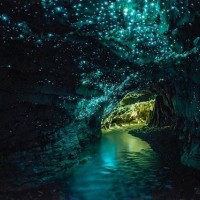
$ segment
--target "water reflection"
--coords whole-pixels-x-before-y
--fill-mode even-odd
[[[108,133],[104,133],[101,142],[90,149],[88,151],[84,156],[90,156],[90,159],[85,163],[75,167],[69,179],[68,191],[69,195],[69,199],[99,200],[106,199],[131,199],[135,198],[150,199],[152,198],[151,191],[152,190],[161,184],[162,174],[160,177],[158,173],[159,167],[159,160],[157,156],[150,147],[149,144],[120,130],[112,130]]]
[[[150,148],[149,144],[143,141],[138,138],[132,136],[119,130],[117,133],[114,129],[114,131],[104,132],[104,134],[101,141],[100,150],[100,154],[102,161],[102,165],[105,166],[116,167],[120,160],[122,160],[119,158],[123,156],[123,154],[138,152],[140,152],[143,150],[150,150]]]
[[[82,152],[80,164],[72,168],[72,169],[68,175],[61,174],[61,176],[53,182],[38,188],[30,189],[20,192],[0,194],[0,199],[15,200],[27,200],[31,199],[44,200],[138,200],[153,199],[157,200],[172,199],[176,200],[180,199],[184,200],[195,199],[200,199],[200,176],[198,171],[188,169],[180,165],[174,165],[174,162],[170,163],[162,163],[158,156],[150,147],[147,143],[137,138],[133,137],[127,133],[130,127],[123,127],[123,129],[112,129],[103,134],[102,140],[95,144],[89,145],[87,149]]]
[[[123,127],[123,129],[113,129],[104,133],[102,139],[98,144],[90,145],[88,149],[83,152],[82,159],[87,162],[82,162],[78,166],[74,167],[70,174],[64,181],[68,180],[64,192],[67,196],[63,199],[68,200],[145,200],[154,199],[158,200],[169,199],[200,199],[200,195],[195,192],[195,188],[200,188],[199,178],[194,173],[194,171],[187,170],[179,165],[175,166],[171,163],[163,163],[155,152],[150,148],[149,144],[139,139],[128,134],[128,127]]]

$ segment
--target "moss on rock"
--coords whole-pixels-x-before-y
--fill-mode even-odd
[[[123,124],[132,124],[147,123],[151,112],[153,111],[154,104],[155,102],[154,100],[150,100],[151,98],[152,97],[143,94],[135,93],[129,93],[123,98],[113,112],[104,118],[102,125],[104,128],[108,128],[112,126],[117,125],[121,126]],[[145,99],[148,101],[140,101],[143,100]]]

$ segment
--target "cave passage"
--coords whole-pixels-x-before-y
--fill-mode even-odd
[[[135,127],[141,128],[142,127],[146,125],[148,125],[151,120],[153,111],[155,108],[155,96],[156,95],[147,93],[141,92],[130,92],[124,96],[118,104],[113,110],[112,112],[107,115],[103,117],[102,124],[101,122],[102,129],[108,129],[116,126],[120,127],[124,125],[131,125],[131,124]]]
[[[0,200],[29,200],[33,199],[52,200],[82,200],[155,199],[200,199],[200,52],[200,0],[26,0],[0,0],[0,188]],[[49,184],[63,181],[63,185],[49,188]],[[39,188],[44,186],[47,190]]]

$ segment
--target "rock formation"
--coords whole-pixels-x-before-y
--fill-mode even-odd
[[[119,103],[116,108],[112,111],[112,113],[107,116],[103,119],[102,126],[102,127],[106,129],[116,125],[121,126],[124,124],[139,124],[144,125],[149,123],[151,112],[152,114],[155,102],[155,101],[150,99],[154,98],[149,94],[140,94],[133,92],[131,92],[126,95]]]

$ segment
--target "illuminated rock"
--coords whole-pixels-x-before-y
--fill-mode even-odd
[[[142,94],[132,92],[132,93],[127,94],[120,102],[116,108],[103,120],[102,125],[104,128],[108,128],[115,125],[119,125],[120,126],[124,124],[144,124],[148,123],[150,115],[150,114],[153,110],[154,105],[155,101],[153,100],[148,100],[152,98],[149,94]],[[145,101],[141,101],[145,99],[147,100]]]

